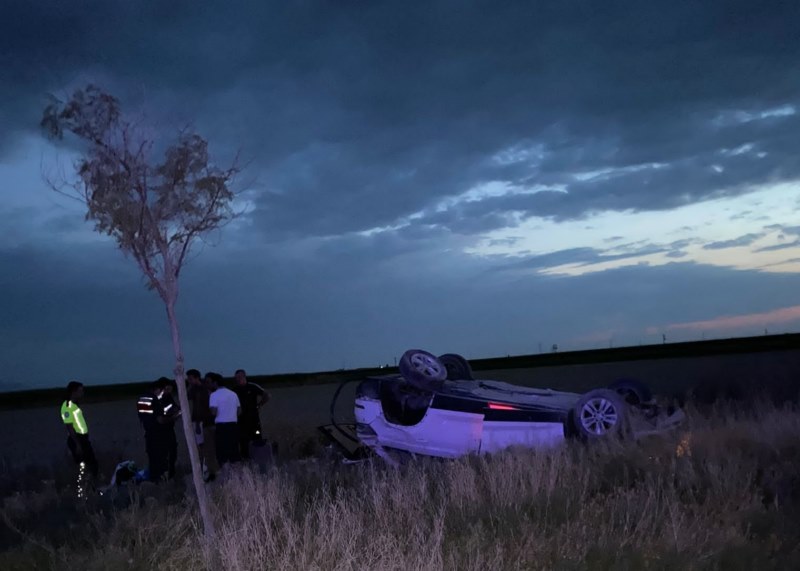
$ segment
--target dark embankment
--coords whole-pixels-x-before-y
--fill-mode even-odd
[[[800,333],[638,346],[474,359],[470,361],[473,371],[493,371],[515,369],[553,368],[580,365],[683,359],[688,358],[751,354],[789,351],[800,352]],[[384,368],[367,368],[307,373],[295,373],[264,375],[251,375],[249,379],[266,387],[287,387],[336,383],[372,375],[397,372],[396,367]],[[62,399],[63,388],[46,389],[24,390],[3,393],[0,399],[0,410],[48,406]],[[133,398],[147,390],[149,381],[141,382],[93,385],[87,395],[87,402],[103,402]],[[781,375],[780,386],[772,387],[781,395],[787,394],[796,395],[800,384],[800,369],[788,387],[785,374]],[[687,389],[714,390],[705,379],[696,383],[690,378],[679,386],[681,393]],[[770,371],[765,371],[763,382],[770,386]],[[728,387],[726,397],[735,396]]]

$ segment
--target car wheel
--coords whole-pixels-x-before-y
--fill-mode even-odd
[[[450,380],[474,380],[471,368],[467,360],[459,354],[443,354],[438,357],[439,361],[445,366],[447,374],[446,378]]]
[[[629,404],[635,406],[651,402],[653,398],[652,392],[643,382],[633,379],[620,379],[608,385],[608,388],[618,393]]]
[[[447,370],[444,365],[437,357],[432,354],[422,350],[408,350],[402,356],[399,363],[399,369],[402,376],[408,383],[417,388],[423,390],[435,390],[441,386],[443,382],[447,377]]]
[[[573,408],[574,424],[579,436],[587,440],[612,437],[621,437],[626,434],[629,419],[627,405],[617,392],[609,389],[595,389],[582,395]]]

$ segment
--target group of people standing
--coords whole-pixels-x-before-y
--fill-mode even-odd
[[[191,418],[195,439],[203,460],[206,479],[213,480],[221,465],[251,459],[251,445],[264,443],[260,417],[260,408],[269,401],[270,395],[258,385],[248,381],[245,370],[240,369],[236,371],[232,387],[228,389],[219,373],[209,372],[203,378],[197,369],[187,370],[188,396],[191,408]]]
[[[259,409],[270,400],[270,395],[258,385],[248,381],[245,370],[238,369],[229,389],[221,374],[210,372],[203,376],[196,368],[186,372],[186,380],[194,438],[203,462],[204,476],[207,481],[214,480],[222,465],[250,459],[252,444],[264,444]],[[137,412],[144,431],[146,452],[148,460],[148,479],[155,482],[174,477],[178,450],[175,424],[183,412],[174,393],[177,386],[174,381],[162,377],[150,385],[148,393],[137,399]],[[98,465],[89,437],[88,425],[80,407],[84,394],[84,385],[74,380],[68,384],[66,397],[61,406],[61,418],[67,432],[67,445],[78,467],[78,496],[84,497],[90,476],[96,480]]]

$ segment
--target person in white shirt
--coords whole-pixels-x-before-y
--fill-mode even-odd
[[[241,413],[241,406],[238,396],[232,391],[222,385],[222,376],[217,373],[207,373],[206,380],[211,391],[209,399],[209,406],[211,414],[215,422],[215,434],[217,459],[220,466],[229,462],[233,463],[240,461],[238,425],[238,419]]]

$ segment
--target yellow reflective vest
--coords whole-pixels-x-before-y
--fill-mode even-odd
[[[61,411],[61,416],[62,420],[65,425],[72,425],[76,433],[83,435],[88,434],[88,428],[81,409],[77,404],[69,400],[62,402]]]

